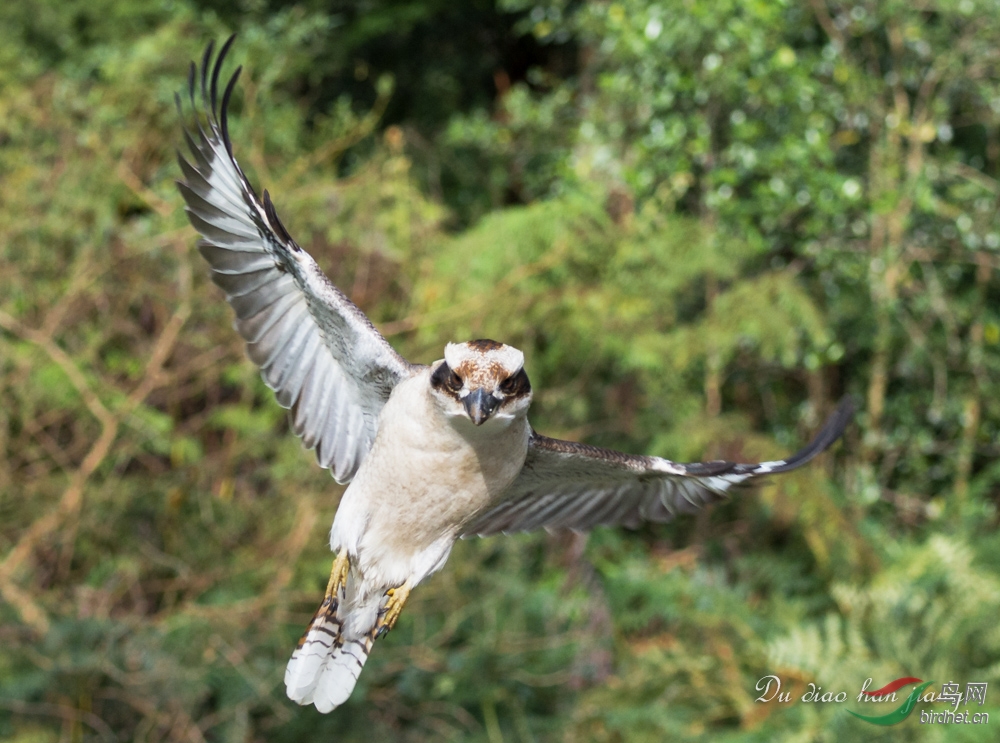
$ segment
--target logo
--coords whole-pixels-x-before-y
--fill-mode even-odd
[[[959,684],[950,681],[941,685],[940,694],[927,689],[936,682],[909,676],[896,679],[878,689],[869,690],[873,680],[869,678],[864,682],[856,700],[860,703],[897,703],[897,692],[907,687],[914,686],[900,706],[890,712],[879,715],[867,715],[851,710],[846,710],[853,716],[867,723],[882,726],[896,725],[907,719],[919,703],[928,704],[945,701],[952,708],[941,711],[930,709],[922,709],[919,714],[920,724],[985,724],[989,722],[989,712],[971,711],[968,707],[973,702],[980,707],[984,706],[988,683],[982,682],[968,682],[962,692]],[[759,703],[789,703],[793,701],[791,692],[781,692],[782,680],[776,675],[763,676],[757,683],[756,690],[763,693],[755,701]],[[803,703],[843,703],[849,699],[846,691],[823,692],[822,687],[810,682],[808,691],[798,700]],[[959,712],[958,707],[964,702],[967,708]]]
[[[921,692],[934,682],[930,681],[920,683],[921,679],[914,677],[902,677],[875,691],[866,691],[867,686],[871,679],[866,681],[859,696],[861,702],[861,695],[878,698],[864,701],[881,701],[882,696],[895,698],[894,692],[913,683],[920,684],[912,690],[910,694],[900,707],[887,714],[879,716],[866,716],[848,709],[850,714],[868,723],[883,726],[895,725],[906,719],[910,714],[919,700]]]

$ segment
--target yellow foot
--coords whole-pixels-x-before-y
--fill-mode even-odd
[[[389,590],[385,594],[388,600],[385,607],[379,612],[379,616],[376,624],[376,637],[380,637],[393,628],[401,612],[410,592],[411,586],[409,580],[400,586]]]
[[[346,585],[350,564],[346,549],[342,549],[338,554],[333,563],[329,580],[325,595],[325,599],[331,599],[335,596],[339,589]]]

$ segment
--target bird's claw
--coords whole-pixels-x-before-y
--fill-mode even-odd
[[[376,638],[381,637],[393,628],[401,612],[410,592],[409,582],[398,587],[387,590],[385,595],[387,599],[386,605],[379,610],[376,625]]]

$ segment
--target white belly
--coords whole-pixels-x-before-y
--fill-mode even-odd
[[[345,547],[367,582],[391,586],[409,579],[416,583],[443,565],[463,523],[482,509],[511,483],[521,469],[525,459],[530,431],[526,419],[492,419],[477,428],[465,417],[448,419],[438,408],[428,391],[428,371],[398,385],[380,415],[378,433],[372,448],[343,497],[331,530],[331,546],[336,552]]]

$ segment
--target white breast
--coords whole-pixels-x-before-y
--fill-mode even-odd
[[[377,573],[365,577],[394,586],[409,578],[418,581],[442,565],[462,525],[507,487],[519,473],[525,459],[530,431],[526,418],[490,420],[478,428],[464,416],[446,417],[429,394],[429,369],[397,385],[380,415],[378,432],[372,448],[345,494],[331,530],[331,546],[335,551],[346,547],[363,573]]]

